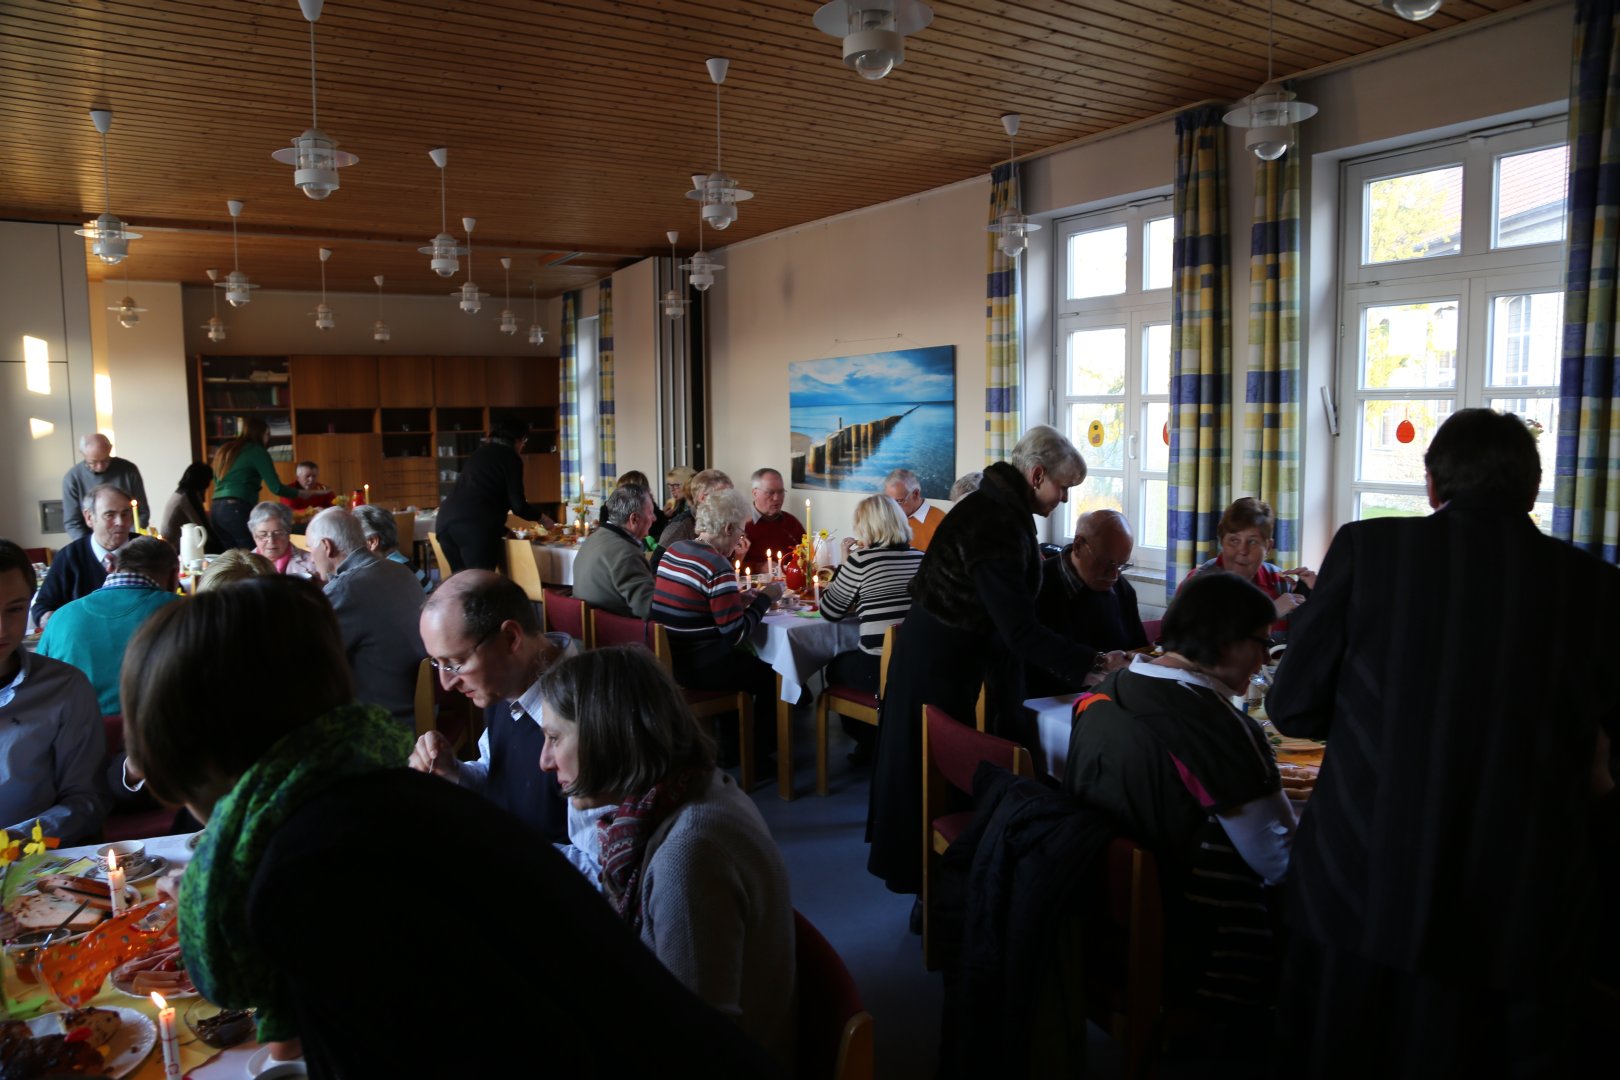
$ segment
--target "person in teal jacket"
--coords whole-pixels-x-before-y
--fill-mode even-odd
[[[245,416],[241,433],[217,451],[212,463],[215,479],[210,518],[213,536],[229,548],[253,549],[255,545],[247,523],[249,513],[258,502],[261,484],[278,497],[295,497],[302,493],[300,488],[282,482],[267,451],[268,429],[262,417]]]
[[[37,648],[40,654],[66,663],[85,673],[96,692],[102,715],[122,715],[118,684],[126,644],[153,611],[177,599],[178,561],[174,549],[157,537],[137,536],[115,551],[116,566],[99,589],[56,610],[49,622]]]

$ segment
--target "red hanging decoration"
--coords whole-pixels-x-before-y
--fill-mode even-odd
[[[1404,420],[1397,426],[1396,433],[1396,437],[1397,441],[1403,444],[1408,444],[1414,441],[1416,433],[1414,425],[1408,420]]]
[[[1165,421],[1162,430],[1162,438],[1166,446],[1170,445],[1170,434],[1168,426],[1168,421]]]

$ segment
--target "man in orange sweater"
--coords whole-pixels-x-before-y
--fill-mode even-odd
[[[884,493],[896,501],[907,516],[913,533],[911,546],[918,550],[926,551],[933,534],[945,516],[944,512],[928,503],[921,494],[919,480],[912,471],[900,468],[889,473],[885,480]]]

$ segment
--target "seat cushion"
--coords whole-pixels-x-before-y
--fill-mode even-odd
[[[858,689],[840,684],[831,684],[823,691],[826,697],[875,710],[879,707],[879,700],[877,696]]]
[[[932,824],[935,831],[939,833],[949,845],[966,830],[971,823],[974,815],[974,811],[968,810],[948,814],[935,818]]]

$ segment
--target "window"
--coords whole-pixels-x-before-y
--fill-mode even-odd
[[[1081,216],[1058,222],[1059,278],[1057,285],[1053,384],[1057,403],[1055,424],[1081,449],[1088,466],[1088,480],[1071,493],[1070,512],[1060,531],[1067,536],[1081,512],[1109,507],[1124,512],[1136,535],[1136,562],[1151,567],[1163,566],[1168,510],[1168,433],[1173,225],[1168,198],[1146,204]]]
[[[1339,520],[1428,513],[1422,456],[1438,424],[1458,408],[1484,406],[1515,413],[1542,426],[1543,491],[1532,515],[1543,529],[1550,527],[1563,297],[1561,289],[1568,155],[1562,119],[1525,128],[1356,161],[1345,165],[1346,235],[1343,250],[1341,431],[1347,441],[1339,458]]]
[[[598,413],[598,389],[597,373],[599,320],[595,317],[579,319],[576,338],[579,421],[578,427],[580,474],[589,481],[594,493],[604,486],[611,487],[613,478],[599,476]]]

